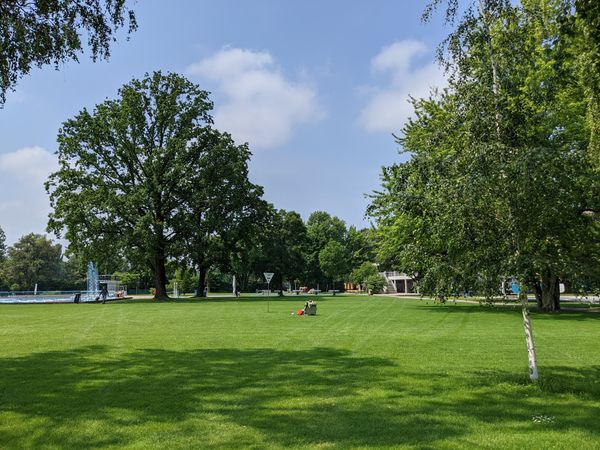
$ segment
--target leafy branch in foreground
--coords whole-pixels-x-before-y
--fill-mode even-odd
[[[85,38],[80,30],[87,32],[87,43],[93,60],[109,58],[110,54],[110,46],[118,29],[127,27],[129,34],[138,28],[134,12],[126,7],[126,0],[1,0],[0,5],[0,106],[5,102],[7,92],[14,88],[20,78],[28,74],[33,67],[40,67],[51,64],[57,68],[60,64],[72,60],[78,61],[78,55],[83,51]]]

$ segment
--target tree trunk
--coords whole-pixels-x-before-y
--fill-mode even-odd
[[[523,283],[522,285],[521,283],[522,289],[519,295],[522,303],[522,312],[528,357],[529,373],[531,381],[537,381],[539,377],[537,363],[536,353],[533,335],[532,327],[527,307],[527,295],[525,292]]]
[[[540,308],[541,309],[543,305],[542,300],[542,286],[540,282],[539,281],[535,281],[534,283],[535,293],[536,300],[538,308]]]
[[[198,267],[198,297],[206,297],[206,280],[207,272],[206,267],[200,264]]]
[[[542,274],[542,287],[541,309],[544,311],[556,311],[560,310],[560,296],[559,281],[558,277],[553,274],[549,271],[544,271]]]
[[[279,290],[278,294],[279,296],[283,296],[283,275],[281,272],[279,275]]]
[[[249,279],[249,274],[244,272],[245,273],[240,274],[239,277],[239,290],[242,291],[246,291],[248,287]]]
[[[499,83],[497,67],[495,56],[491,39],[491,27],[489,21],[489,14],[488,3],[481,0],[479,0],[479,9],[489,36],[488,45],[492,75],[492,90],[495,101],[495,121],[497,137],[499,141],[501,137],[501,129],[500,125],[501,121],[501,116],[499,106],[499,94],[498,89]]]
[[[206,297],[206,277],[208,273],[207,269],[204,265],[200,264],[198,266],[198,297]]]
[[[154,299],[168,299],[166,288],[166,273],[164,252],[162,249],[157,252],[155,259],[154,268],[154,279],[155,290]]]

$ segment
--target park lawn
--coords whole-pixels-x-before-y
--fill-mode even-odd
[[[192,300],[160,303],[142,301],[101,304],[29,305],[0,305],[0,448],[210,448],[470,448],[600,448],[600,314],[588,313],[532,314],[541,381],[538,385],[529,382],[521,317],[518,308],[458,304],[436,305],[423,301],[392,298],[335,296],[320,299],[317,317],[300,317],[290,314],[303,306],[303,297],[263,298]]]

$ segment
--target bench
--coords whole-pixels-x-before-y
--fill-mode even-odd
[[[333,294],[333,296],[337,295],[335,294],[341,291],[338,290],[328,290],[328,294],[329,293]]]

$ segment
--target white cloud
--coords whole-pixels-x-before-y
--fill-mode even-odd
[[[0,225],[7,235],[7,243],[12,244],[23,235],[31,232],[43,233],[46,227],[47,217],[50,210],[49,200],[43,185],[49,174],[59,168],[56,156],[41,147],[26,147],[12,152],[0,154]]]
[[[446,86],[446,81],[443,72],[436,63],[432,62],[416,67],[415,59],[429,53],[427,48],[422,42],[411,40],[403,40],[383,48],[371,61],[371,69],[375,74],[382,73],[391,73],[391,81],[387,87],[383,88],[370,87],[370,100],[361,112],[359,118],[359,124],[369,132],[398,132],[413,112],[412,106],[409,102],[410,95],[417,98],[428,96],[433,88]]]
[[[35,147],[27,147],[8,153],[0,154],[0,171],[4,174],[10,174],[24,182],[29,183],[43,183],[50,173],[58,169],[58,164],[56,156],[41,147],[33,146]]]
[[[274,59],[270,53],[236,48],[226,48],[207,58],[188,67],[187,72],[217,83],[218,89],[226,98],[225,104],[216,106],[214,117],[216,127],[231,134],[239,142],[249,142],[252,148],[272,148],[284,144],[291,136],[297,125],[319,119],[323,114],[318,104],[316,92],[311,86],[305,83],[296,83],[288,80],[275,65]]]

